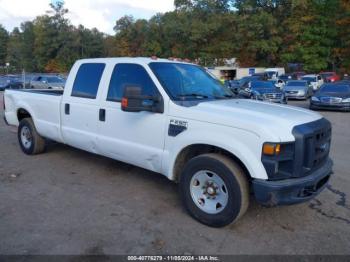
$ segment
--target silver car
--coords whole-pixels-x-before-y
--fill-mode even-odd
[[[57,76],[35,76],[31,81],[30,87],[36,89],[64,89],[65,81],[64,79]]]
[[[312,86],[309,85],[307,81],[297,80],[291,80],[293,81],[288,81],[286,85],[285,85],[283,89],[285,93],[285,96],[289,98],[290,99],[301,99],[305,100],[312,96],[313,92]]]

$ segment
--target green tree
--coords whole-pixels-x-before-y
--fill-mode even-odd
[[[8,43],[7,48],[8,46],[7,52],[7,56],[6,60],[10,63],[11,67],[18,71],[23,68],[22,62],[23,62],[22,44],[21,33],[19,29],[20,28],[15,27],[11,33],[9,37]]]
[[[7,61],[6,62],[7,52],[7,48],[8,40],[9,36],[8,33],[4,27],[0,24],[0,66],[4,66]]]
[[[21,50],[22,56],[21,56],[23,60],[22,63],[24,69],[29,72],[33,72],[37,70],[37,65],[36,58],[33,52],[35,45],[35,38],[34,27],[33,23],[28,21],[21,24],[21,28],[20,26],[22,32],[21,37]]]

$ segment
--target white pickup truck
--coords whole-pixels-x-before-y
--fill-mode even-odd
[[[45,150],[45,140],[52,140],[138,166],[164,175],[179,184],[181,198],[185,207],[194,218],[207,225],[218,227],[234,222],[246,212],[251,195],[262,205],[270,206],[299,203],[313,198],[325,187],[332,173],[332,162],[329,158],[331,135],[331,123],[317,113],[299,108],[236,98],[222,85],[198,65],[154,58],[105,58],[80,60],[75,63],[68,77],[64,91],[56,90],[5,90],[5,121],[10,125],[18,126],[18,141],[23,152],[30,155],[41,153]]]

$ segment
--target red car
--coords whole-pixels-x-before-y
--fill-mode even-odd
[[[340,80],[340,76],[335,72],[321,72],[320,74],[324,81],[325,82],[333,82],[338,81]]]

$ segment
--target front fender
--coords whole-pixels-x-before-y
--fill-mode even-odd
[[[174,172],[176,160],[182,150],[191,145],[202,144],[213,146],[221,148],[235,155],[245,166],[249,172],[249,175],[254,178],[267,179],[268,177],[261,161],[261,150],[263,142],[259,136],[252,132],[236,128],[222,126],[212,125],[203,129],[203,127],[193,127],[175,137],[168,136],[165,143],[165,152],[163,160],[163,172],[169,179],[174,180],[176,179]],[[217,133],[219,129],[221,133]]]

